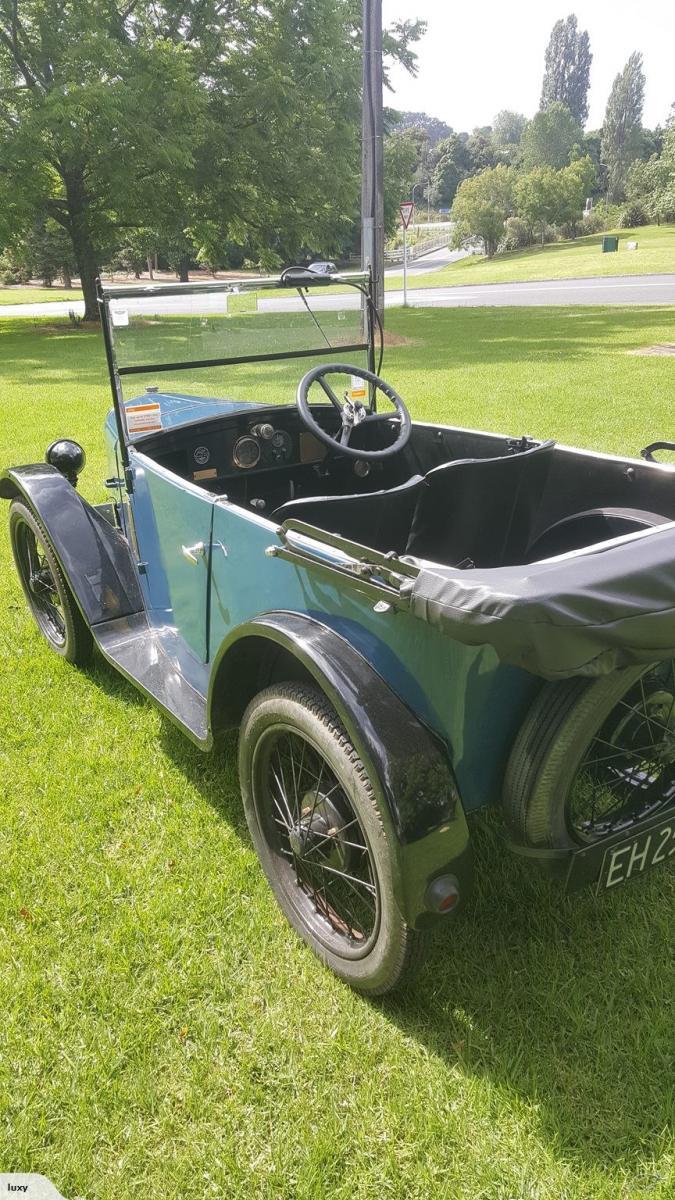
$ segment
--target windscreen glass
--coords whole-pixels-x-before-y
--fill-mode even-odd
[[[340,283],[329,288],[303,290],[275,287],[244,291],[183,291],[179,294],[131,295],[110,299],[110,314],[115,355],[125,401],[144,392],[148,386],[167,392],[269,403],[292,403],[299,378],[319,360],[344,358],[357,366],[367,366],[367,347],[360,291]]]

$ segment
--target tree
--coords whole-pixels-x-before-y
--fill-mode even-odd
[[[626,197],[629,202],[640,204],[647,218],[657,222],[675,219],[675,126],[671,125],[663,139],[663,148],[660,156],[652,155],[647,162],[636,160],[629,169],[626,188]]]
[[[524,130],[527,124],[527,118],[522,114],[508,110],[501,110],[494,119],[492,133],[493,140],[496,146],[501,147],[518,146],[521,142]]]
[[[418,163],[418,143],[410,131],[393,133],[384,140],[384,170],[385,234],[391,238],[400,220],[399,210],[401,202],[410,197]]]
[[[222,239],[253,245],[270,258],[308,243],[328,246],[352,228],[358,210],[361,61],[360,48],[361,3],[357,0],[274,0],[236,5],[217,0],[0,0],[0,240],[10,212],[11,238],[44,210],[69,233],[84,293],[86,319],[96,317],[95,276],[133,228],[158,228],[176,251],[176,266],[184,276],[187,256],[203,243],[202,228],[218,229]],[[412,21],[386,32],[387,51],[414,70],[413,44],[424,27]]]
[[[483,241],[486,257],[492,257],[496,252],[504,232],[504,224],[512,210],[516,174],[513,169],[500,164],[462,182],[456,195],[452,210],[452,216],[455,223],[453,238],[457,246],[472,238],[479,238]]]
[[[553,101],[546,110],[539,111],[527,125],[522,138],[522,147],[523,165],[527,171],[542,166],[550,166],[557,170],[568,164],[574,149],[582,144],[583,132],[579,123],[573,116],[569,109],[560,101]]]
[[[629,58],[623,70],[616,77],[608,100],[603,128],[601,154],[607,170],[607,199],[616,203],[623,199],[629,170],[632,162],[640,156],[642,144],[642,118],[644,98],[645,78],[642,68],[642,55],[635,51]]]
[[[559,172],[559,190],[558,203],[555,216],[555,224],[560,225],[568,237],[575,237],[582,222],[586,199],[593,194],[596,184],[596,168],[591,158],[587,155],[577,159]]]
[[[514,191],[514,205],[516,212],[526,223],[531,236],[538,232],[543,245],[547,227],[552,224],[556,219],[560,196],[560,173],[549,166],[535,168],[517,179]]]
[[[564,20],[560,19],[554,25],[545,55],[545,68],[540,105],[541,110],[546,110],[552,103],[559,102],[566,106],[577,123],[583,127],[588,117],[588,96],[592,58],[588,32],[579,30],[576,16],[571,14]]]

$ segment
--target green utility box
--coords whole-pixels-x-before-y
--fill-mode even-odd
[[[619,245],[619,237],[613,235],[611,236],[604,236],[602,240],[602,253],[613,252],[617,252]]]

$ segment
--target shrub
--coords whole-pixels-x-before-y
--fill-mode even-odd
[[[508,251],[521,249],[529,246],[533,243],[533,239],[531,231],[527,223],[520,217],[516,216],[512,216],[507,219],[505,225],[505,234],[501,245],[501,249]]]
[[[638,201],[630,201],[624,205],[619,217],[618,223],[618,227],[623,228],[631,228],[649,224],[649,218],[642,203]]]
[[[621,208],[615,205],[611,205],[601,200],[595,207],[588,216],[584,217],[583,221],[582,234],[588,234],[598,233],[618,227],[621,215]]]

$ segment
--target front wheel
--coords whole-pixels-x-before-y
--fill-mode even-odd
[[[11,503],[9,518],[10,539],[15,563],[26,599],[36,623],[52,649],[70,663],[82,665],[89,659],[92,648],[92,636],[78,609],[47,534],[36,517],[22,501],[16,500]]]
[[[504,802],[506,820],[516,840],[528,846],[544,848],[563,848],[587,845],[611,835],[634,828],[671,802],[675,789],[675,662],[668,660],[656,665],[632,667],[592,681],[579,678],[544,685],[530,711],[515,742],[505,777]]]
[[[334,972],[357,990],[374,995],[391,991],[422,954],[422,935],[408,926],[400,914],[394,896],[392,857],[377,809],[371,781],[335,712],[317,687],[288,683],[268,688],[253,699],[243,718],[240,736],[239,771],[247,821],[260,861],[283,911],[296,931]]]

